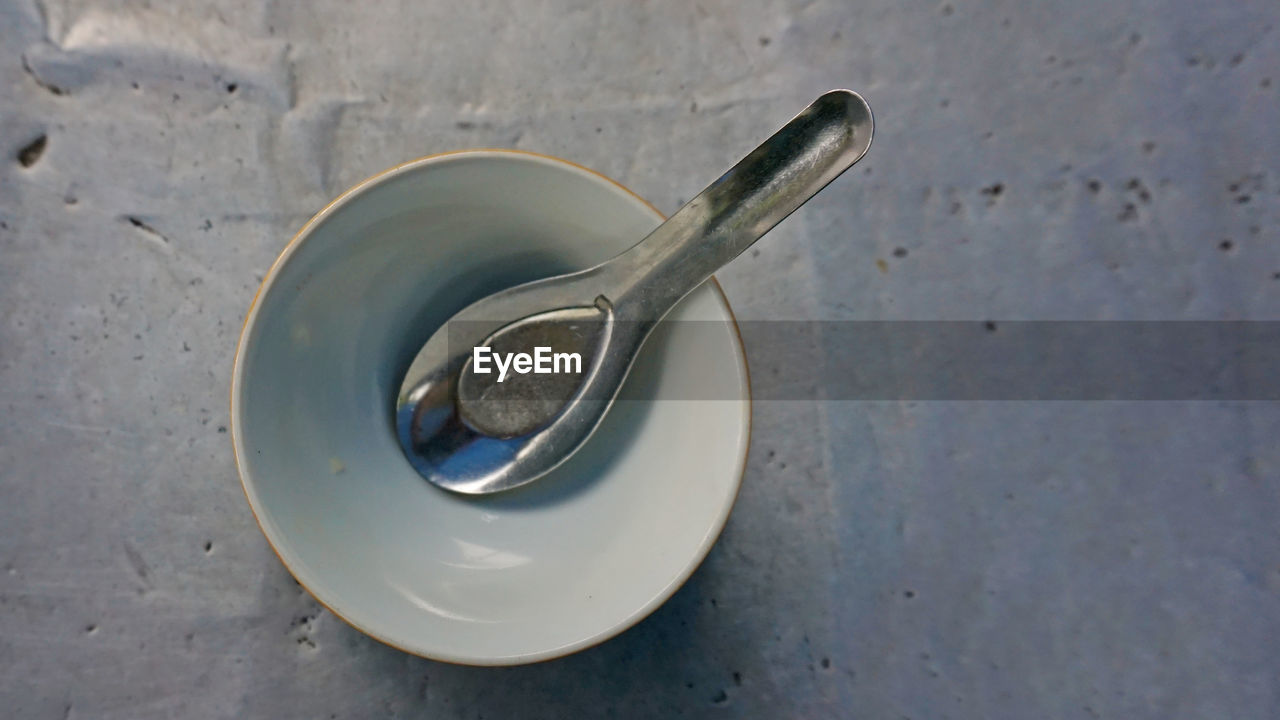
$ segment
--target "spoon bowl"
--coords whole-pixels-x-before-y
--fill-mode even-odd
[[[672,322],[650,338],[630,374],[620,400],[580,452],[535,484],[487,497],[462,496],[426,483],[407,461],[394,435],[394,402],[403,373],[432,330],[476,299],[527,280],[596,265],[624,250],[662,221],[660,214],[620,185],[565,161],[517,151],[447,153],[398,166],[349,190],[305,224],[270,269],[247,315],[232,374],[229,434],[248,503],[268,542],[296,580],[333,614],[375,638],[417,655],[467,664],[502,665],[549,659],[598,643],[638,622],[675,592],[706,555],[729,515],[745,466],[751,414],[745,360],[727,301],[713,282],[706,283],[672,310]],[[692,401],[691,387],[717,401]]]

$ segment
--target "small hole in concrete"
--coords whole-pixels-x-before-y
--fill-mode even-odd
[[[21,149],[17,155],[17,159],[20,165],[24,168],[30,168],[40,159],[46,149],[48,140],[47,135],[42,134]]]

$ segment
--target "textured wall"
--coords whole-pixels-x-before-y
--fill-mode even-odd
[[[0,619],[0,704],[12,718],[772,716],[898,718],[1280,717],[1280,407],[1273,403],[758,402],[749,471],[730,525],[702,568],[669,603],[624,636],[567,659],[516,669],[482,670],[423,661],[375,643],[322,610],[293,582],[257,530],[240,490],[226,433],[228,377],[240,322],[263,272],[304,219],[348,185],[394,163],[445,149],[500,145],[560,155],[615,177],[670,212],[819,93],[837,85],[861,90],[877,112],[877,140],[868,159],[719,276],[743,318],[933,320],[1280,319],[1280,4],[1262,1],[860,2],[349,2],[0,0]],[[777,349],[748,347],[754,375],[764,383],[785,359]]]

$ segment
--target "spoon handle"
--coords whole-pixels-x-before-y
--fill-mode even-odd
[[[863,97],[849,90],[833,90],[823,95],[673,215],[648,237],[607,264],[614,295],[609,298],[617,318],[643,322],[659,320],[672,306],[816,194],[866,153],[873,135],[873,118]]]

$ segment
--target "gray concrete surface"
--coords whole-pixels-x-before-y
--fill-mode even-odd
[[[1280,407],[1273,403],[759,402],[749,468],[735,514],[704,566],[670,602],[624,636],[564,660],[501,671],[456,667],[411,657],[366,638],[322,610],[296,586],[258,532],[239,488],[225,425],[233,343],[259,278],[300,223],[342,189],[384,167],[431,152],[483,145],[556,153],[619,179],[669,212],[825,88],[844,85],[865,92],[878,116],[871,158],[719,276],[740,315],[755,319],[1280,319],[1280,6],[1273,2],[892,2],[340,2],[3,0],[0,4],[0,689],[0,715],[17,718],[725,717],[974,718],[1280,718]],[[776,348],[748,348],[757,379],[786,359]]]

